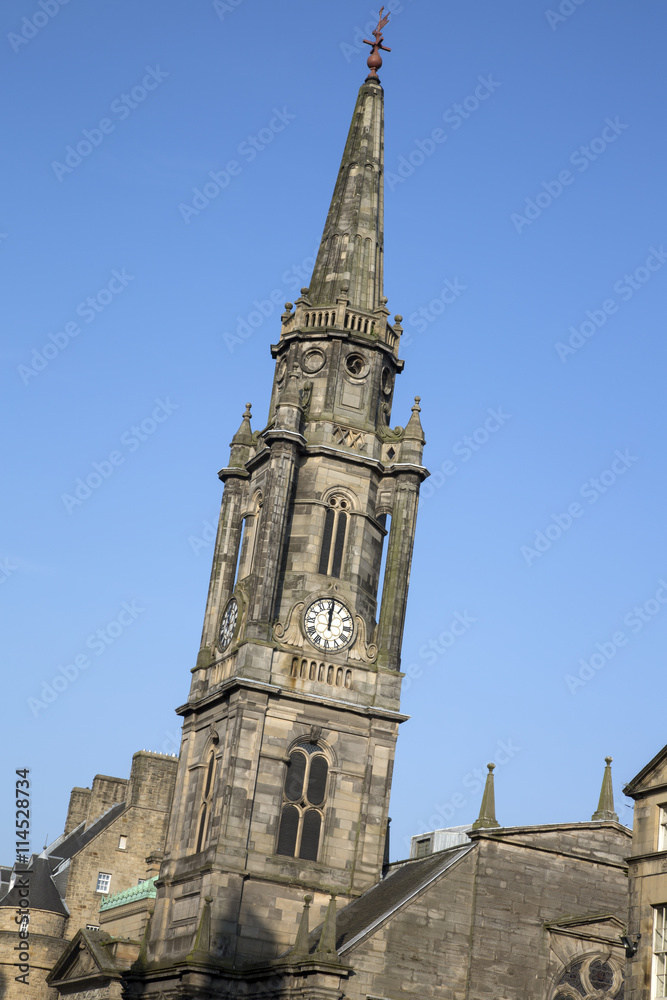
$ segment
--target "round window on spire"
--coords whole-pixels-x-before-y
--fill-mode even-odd
[[[345,360],[345,367],[348,374],[352,377],[358,379],[362,378],[368,373],[368,364],[365,358],[360,353],[350,353]]]

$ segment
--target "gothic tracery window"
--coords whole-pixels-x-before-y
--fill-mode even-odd
[[[601,957],[592,956],[572,963],[560,977],[552,994],[553,1000],[597,1000],[606,995],[611,1000],[623,1000],[624,988],[622,972],[618,966],[608,960],[608,956]]]
[[[328,770],[328,760],[318,745],[304,740],[291,751],[287,766],[283,792],[283,800],[276,854],[314,861],[318,858],[327,788]]]
[[[348,512],[351,507],[350,501],[342,494],[332,494],[329,498],[325,517],[318,572],[321,574],[340,578],[348,522]]]

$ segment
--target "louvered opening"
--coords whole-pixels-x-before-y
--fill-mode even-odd
[[[296,807],[292,805],[286,805],[283,809],[282,813],[276,853],[282,855],[293,857],[295,856],[296,844],[299,820],[299,813]]]
[[[326,786],[328,771],[328,763],[324,756],[319,755],[312,757],[309,777],[307,795],[308,801],[313,805],[319,805],[323,803],[326,792]]]
[[[326,512],[320,559],[318,572],[327,576],[328,570],[329,559],[335,514],[332,508],[328,508]]]
[[[196,853],[202,850],[206,824],[207,808],[205,803],[201,810],[198,834],[197,838]]]
[[[291,754],[289,762],[287,766],[287,772],[285,782],[285,796],[290,802],[298,801],[302,795],[306,764],[306,757],[301,752],[296,752]]]
[[[347,518],[347,514],[342,511],[339,514],[334,549],[332,571],[331,576],[340,577],[345,537]]]
[[[300,859],[316,861],[318,852],[321,823],[321,817],[318,811],[313,809],[309,809],[304,816],[301,842],[299,854]]]
[[[211,787],[214,765],[214,756],[215,755],[211,754],[207,770],[206,781],[205,785],[204,798],[208,799]]]

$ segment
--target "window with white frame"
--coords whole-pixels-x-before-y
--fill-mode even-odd
[[[651,997],[655,1000],[667,997],[667,905],[654,908],[653,972]]]
[[[91,930],[96,931],[100,929],[99,925],[90,924],[86,924],[86,930]]]
[[[119,838],[118,850],[126,850],[127,846],[127,836],[123,835],[120,835]]]
[[[662,804],[659,808],[659,822],[658,845],[658,851],[667,851],[667,804]]]
[[[110,886],[111,874],[109,873],[99,872],[98,874],[96,892],[108,894]]]

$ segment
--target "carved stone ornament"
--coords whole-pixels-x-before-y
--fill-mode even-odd
[[[355,641],[349,652],[349,659],[368,663],[372,662],[377,658],[378,650],[377,644],[372,643],[367,645],[366,638],[366,624],[361,616],[356,615],[355,619],[357,627]]]
[[[308,374],[314,374],[322,369],[326,360],[326,355],[324,351],[317,348],[313,348],[305,353],[301,360],[301,366],[303,371]]]
[[[217,730],[213,724],[209,728],[209,732],[210,738],[212,743],[216,745],[219,743],[219,734]]]
[[[304,381],[300,390],[301,404],[305,410],[309,405],[311,400],[313,384],[312,381]]]
[[[299,602],[292,607],[289,614],[287,623],[276,623],[274,627],[274,637],[282,643],[300,648],[304,647],[304,637],[301,629],[300,620],[302,610],[305,606],[305,602]]]
[[[351,429],[342,427],[338,424],[334,424],[332,434],[337,443],[361,452],[366,450],[366,439],[364,433],[355,431]]]
[[[320,726],[312,725],[310,729],[310,733],[309,738],[312,743],[316,743],[320,738],[322,734],[322,729]]]
[[[384,442],[398,442],[403,439],[406,429],[398,424],[393,430],[386,426],[380,425],[377,429],[377,436]]]

